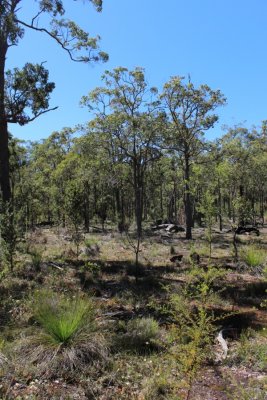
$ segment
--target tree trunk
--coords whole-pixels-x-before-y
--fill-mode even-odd
[[[11,198],[11,192],[9,174],[9,161],[8,138],[8,129],[5,112],[5,102],[4,98],[5,80],[5,63],[7,48],[6,44],[0,43],[0,186],[2,194],[2,198],[4,202],[9,202]]]
[[[86,233],[90,232],[89,231],[89,222],[90,224],[89,217],[89,185],[87,181],[84,184],[84,210],[83,208],[84,214],[84,228]]]
[[[135,211],[137,230],[137,235],[139,239],[142,235],[142,188],[138,185],[136,189],[135,190]]]
[[[141,168],[137,161],[135,159],[134,161],[134,182],[135,204],[135,213],[137,232],[137,237],[141,239],[142,233],[142,226],[143,206],[143,191],[144,187],[143,180],[143,175],[140,170]]]
[[[222,201],[221,190],[220,181],[218,181],[218,209],[219,225],[219,229],[221,232],[223,228],[222,219]]]
[[[186,156],[185,158],[185,162],[184,175],[185,183],[184,188],[185,186],[184,203],[185,209],[186,229],[186,239],[192,239],[192,222],[193,224],[192,215],[192,206],[191,199],[189,181],[190,183],[190,167],[189,160]]]

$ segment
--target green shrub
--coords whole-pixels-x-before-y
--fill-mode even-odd
[[[228,378],[230,384],[226,391],[227,395],[230,400],[241,400],[239,399],[246,400],[266,400],[266,386],[267,382],[266,378],[262,380],[254,379],[249,379],[245,384],[230,377]]]
[[[100,253],[100,248],[98,242],[98,240],[92,237],[91,238],[87,238],[84,240],[85,250],[85,254],[88,256],[95,256]]]
[[[166,374],[162,374],[159,376],[157,375],[149,379],[146,379],[144,383],[145,383],[145,387],[142,393],[144,397],[144,400],[158,400],[171,399],[172,386]]]
[[[251,267],[256,267],[261,265],[265,262],[266,258],[266,252],[262,249],[260,249],[254,246],[251,246],[241,252],[241,257],[246,264]]]
[[[31,258],[32,264],[34,268],[36,271],[40,271],[42,259],[42,253],[36,249],[35,248],[32,252],[31,250]]]
[[[157,340],[159,337],[159,327],[158,323],[155,319],[151,318],[136,318],[130,320],[127,324],[125,328],[125,332],[120,339],[121,345],[126,348],[133,349],[137,351],[141,351],[146,349],[150,349],[157,346]]]
[[[96,263],[90,262],[86,262],[84,266],[83,267],[83,272],[88,272],[92,274],[94,278],[98,278],[101,273],[101,266]]]
[[[96,238],[92,237],[88,238],[87,237],[84,241],[85,246],[87,247],[91,247],[97,245],[98,245],[98,240]]]

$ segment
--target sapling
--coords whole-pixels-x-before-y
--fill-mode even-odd
[[[138,234],[138,236],[135,243],[130,237],[127,233],[127,239],[134,252],[135,256],[135,272],[136,284],[138,281],[139,263],[139,254],[141,251],[141,238]]]

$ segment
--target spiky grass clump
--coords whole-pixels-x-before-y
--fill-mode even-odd
[[[51,341],[58,345],[60,344],[67,345],[69,341],[87,325],[90,324],[90,330],[94,330],[94,311],[92,302],[88,299],[84,299],[80,297],[70,298],[63,296],[53,295],[49,298],[47,293],[42,292],[37,295],[33,304],[34,318],[38,321],[45,333],[51,337]]]
[[[39,326],[34,334],[20,340],[16,348],[19,358],[18,362],[23,363],[27,362],[37,376],[44,375],[48,377],[61,376],[68,379],[73,379],[77,374],[84,373],[88,367],[94,363],[98,364],[107,359],[107,349],[104,339],[101,334],[97,333],[95,320],[94,305],[90,299],[86,299],[79,296],[75,298],[70,298],[65,295],[41,292],[34,299],[32,303],[33,311],[33,315]]]

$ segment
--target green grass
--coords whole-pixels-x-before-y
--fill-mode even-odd
[[[265,262],[266,258],[266,252],[262,249],[258,248],[254,246],[249,246],[241,252],[241,257],[246,264],[251,267],[256,267],[261,265]]]
[[[80,297],[70,298],[64,295],[59,296],[48,292],[39,292],[35,298],[33,306],[34,317],[55,344],[65,344],[71,340],[86,324],[91,323],[91,328],[93,328],[93,323],[94,315],[92,302],[88,299],[84,299]]]
[[[120,344],[123,348],[130,349],[137,351],[142,351],[157,347],[157,339],[159,339],[159,327],[158,323],[155,319],[151,318],[135,318],[128,321],[127,325],[122,327],[125,331],[123,335],[119,335],[119,340]]]
[[[33,317],[39,326],[32,326],[25,330],[25,334],[20,337],[12,347],[12,356],[15,361],[16,368],[19,374],[26,372],[36,377],[45,376],[48,378],[61,377],[68,380],[78,379],[81,374],[86,374],[92,365],[96,368],[106,365],[108,360],[108,350],[105,339],[101,333],[97,331],[97,326],[95,321],[94,304],[90,299],[79,296],[73,298],[69,297],[64,294],[56,294],[50,291],[42,291],[37,293],[31,303]]]
[[[230,354],[227,362],[231,365],[239,366],[240,365],[248,367],[254,371],[263,372],[267,372],[267,341],[265,337],[252,331],[252,333],[248,334],[245,333],[241,335],[240,341]]]

